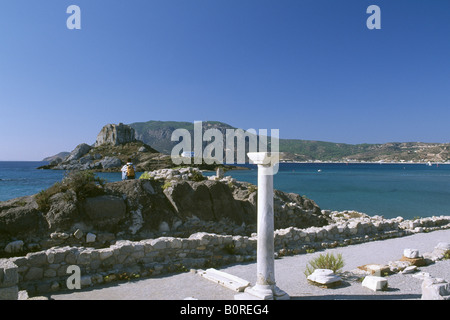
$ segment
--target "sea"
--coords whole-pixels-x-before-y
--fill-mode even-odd
[[[314,200],[321,209],[334,210],[355,210],[372,216],[379,215],[389,218],[401,216],[407,219],[444,215],[450,215],[450,164],[434,164],[430,166],[425,164],[351,163],[280,163],[279,171],[274,177],[274,187],[282,191],[300,194]],[[0,202],[18,197],[35,194],[44,189],[63,179],[65,173],[61,171],[35,169],[47,162],[0,162]],[[257,166],[248,165],[248,170],[233,170],[226,173],[237,180],[257,184]],[[121,173],[98,173],[98,176],[110,182],[121,180]],[[214,173],[205,173],[209,175]]]

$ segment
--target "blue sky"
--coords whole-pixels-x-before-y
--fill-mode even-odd
[[[245,129],[280,129],[280,137],[348,143],[379,143],[399,141],[450,142],[450,1],[436,0],[341,0],[69,0],[1,0],[0,9],[0,160],[38,160],[61,151],[70,151],[81,142],[93,144],[98,133],[106,123],[128,123],[152,120],[195,121],[217,120]],[[381,8],[381,30],[370,30],[366,27],[367,7],[374,4]],[[81,30],[68,30],[66,8],[73,3],[81,8]]]

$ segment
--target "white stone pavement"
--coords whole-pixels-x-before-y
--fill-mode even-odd
[[[342,254],[345,264],[343,271],[349,271],[366,264],[386,264],[390,261],[400,260],[405,249],[409,248],[418,249],[421,254],[432,252],[439,242],[450,242],[450,230],[442,230],[428,233],[419,233],[414,235],[398,238],[372,242],[320,251],[314,253],[287,257],[275,260],[275,276],[277,285],[285,291],[293,299],[306,299],[323,300],[327,299],[374,300],[399,300],[420,299],[422,280],[414,277],[413,274],[395,274],[387,277],[389,287],[387,291],[374,292],[366,288],[362,287],[361,283],[348,278],[341,287],[330,289],[321,288],[308,283],[304,274],[307,263],[320,254],[327,253]],[[180,300],[190,297],[201,300],[233,300],[236,292],[208,280],[192,272],[146,279],[83,290],[69,291],[54,294],[48,297],[57,300],[111,300]],[[256,283],[257,263],[247,263],[221,268],[219,270],[249,281],[252,285]],[[442,260],[425,267],[419,267],[419,271],[428,272],[431,276],[445,279],[450,282],[450,260]]]

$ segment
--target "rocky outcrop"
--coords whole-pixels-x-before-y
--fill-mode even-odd
[[[256,187],[250,184],[235,181],[228,177],[221,180],[208,180],[195,167],[176,170],[168,169],[156,171],[146,176],[154,178],[114,182],[106,184],[93,195],[83,197],[71,189],[60,188],[46,200],[40,197],[41,208],[33,196],[16,199],[0,204],[0,248],[4,248],[7,243],[20,237],[25,243],[36,242],[49,247],[53,245],[83,243],[70,235],[80,228],[83,232],[120,234],[124,237],[135,239],[164,234],[187,236],[195,232],[207,230],[211,232],[226,234],[250,234],[256,231]],[[327,220],[322,214],[319,207],[311,201],[297,195],[277,191],[275,195],[275,228],[288,226],[305,227],[327,225]],[[51,236],[54,232],[67,234],[67,236]]]
[[[61,152],[57,154],[52,156],[47,157],[43,159],[42,160],[42,161],[51,163],[53,162],[57,163],[62,162],[68,155],[69,157],[70,152]]]
[[[94,229],[98,230],[117,231],[114,229],[118,229],[118,224],[127,217],[127,209],[123,198],[111,195],[96,196],[98,197],[87,198],[83,203],[83,212],[87,217],[86,222],[92,225]]]
[[[116,146],[118,145],[136,141],[135,136],[135,130],[129,126],[122,124],[124,123],[119,123],[118,125],[114,124],[108,124],[104,126],[98,135],[96,140],[95,147],[101,146],[106,144]]]
[[[194,182],[196,181],[175,181],[163,191],[172,204],[177,213],[191,217],[195,216],[202,220],[209,221],[218,221],[222,219],[229,219],[237,224],[248,223],[255,223],[254,209],[248,212],[240,200],[234,198],[232,191],[226,184],[214,181]]]
[[[39,211],[36,202],[32,196],[27,196],[3,202],[0,202],[0,236],[5,237],[30,234],[37,232],[38,230],[45,229],[47,224],[42,212]]]
[[[70,171],[79,170],[87,170],[98,171],[115,172],[120,171],[121,168],[127,161],[129,157],[137,167],[137,171],[142,171],[169,166],[173,165],[170,156],[162,155],[152,148],[139,141],[135,141],[115,146],[105,144],[98,147],[92,147],[86,144],[79,145],[65,160],[53,161],[48,165],[40,167],[39,169],[70,170]]]
[[[90,151],[92,147],[87,144],[83,143],[81,144],[79,144],[64,160],[64,162],[68,162],[70,163],[72,161],[78,160],[85,155]]]

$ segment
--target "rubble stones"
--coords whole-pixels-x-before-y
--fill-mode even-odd
[[[450,300],[450,283],[443,279],[430,277],[425,277],[422,283],[422,293],[421,300]]]

